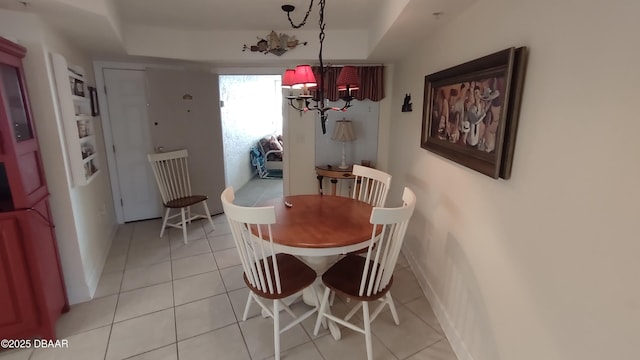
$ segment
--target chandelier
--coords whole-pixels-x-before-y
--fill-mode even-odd
[[[319,55],[318,55],[320,75],[319,84],[316,80],[310,65],[299,65],[294,69],[287,69],[283,76],[282,86],[295,89],[301,89],[302,93],[298,95],[287,96],[290,106],[297,110],[302,112],[311,111],[315,111],[319,113],[323,134],[326,134],[326,123],[329,110],[338,111],[346,111],[351,105],[352,100],[351,91],[359,88],[360,83],[356,68],[352,66],[344,66],[339,75],[336,84],[338,91],[345,91],[347,94],[340,98],[346,103],[340,107],[332,107],[327,105],[329,100],[325,97],[324,90],[324,81],[325,67],[323,61],[323,46],[325,35],[325,25],[324,18],[325,0],[319,0],[319,27],[320,31],[319,36]],[[312,9],[314,0],[310,0],[309,7],[303,20],[297,26],[291,19],[291,12],[295,10],[295,6],[291,5],[283,5],[281,9],[287,13],[287,17],[292,27],[296,29],[300,28],[304,26]],[[318,88],[314,95],[309,94],[309,89],[316,87]]]

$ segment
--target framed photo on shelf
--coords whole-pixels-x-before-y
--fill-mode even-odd
[[[77,96],[83,97],[85,96],[84,87],[84,82],[78,79],[75,79],[71,78],[72,86],[72,93]]]
[[[511,172],[517,126],[526,62],[526,47],[508,49],[425,76],[421,147],[491,177],[509,179]]]
[[[93,87],[89,86],[88,88],[91,102],[91,115],[94,116],[98,116],[100,115],[99,106],[96,87]]]

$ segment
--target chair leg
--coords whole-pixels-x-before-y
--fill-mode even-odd
[[[396,325],[400,325],[399,317],[398,316],[395,305],[390,292],[387,292],[386,297],[386,301],[391,311],[392,315],[393,318]]]
[[[186,214],[185,208],[181,208],[181,224],[183,235],[184,244],[187,244],[187,224],[185,216]]]
[[[279,300],[275,299],[273,301],[273,319],[274,325],[273,329],[274,335],[274,342],[275,360],[280,360],[280,337],[279,314],[279,310],[278,308]]]
[[[335,295],[336,297],[335,292],[332,292],[329,300],[329,304],[332,306],[334,305]]]
[[[319,331],[320,325],[323,319],[323,317],[328,301],[330,292],[331,292],[330,288],[326,287],[324,293],[318,313],[316,323],[314,329],[314,336],[317,336]]]
[[[166,208],[165,214],[164,216],[162,225],[160,234],[160,238],[162,238],[165,229],[168,221],[170,210],[169,208]]]
[[[212,220],[211,215],[209,211],[208,207],[205,200],[202,202],[205,212],[205,214],[208,220],[212,227],[212,231],[216,230],[215,229],[215,226]]]
[[[243,321],[246,321],[250,307],[252,299],[252,294],[250,291],[246,302],[245,309],[243,316]]]
[[[369,305],[367,301],[362,301],[363,316],[364,324],[364,332],[366,345],[367,359],[372,360],[373,358],[372,343],[371,326],[369,312]]]

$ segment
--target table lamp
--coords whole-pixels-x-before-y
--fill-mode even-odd
[[[343,120],[336,121],[333,133],[331,138],[333,140],[342,142],[342,161],[340,166],[339,164],[339,169],[346,169],[349,167],[346,163],[346,142],[353,141],[356,139],[354,131],[351,120]]]

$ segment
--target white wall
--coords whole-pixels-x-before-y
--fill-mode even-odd
[[[344,143],[347,165],[360,164],[364,159],[370,162],[376,168],[377,163],[379,120],[379,111],[380,103],[369,100],[358,101],[354,100],[351,107],[345,112],[329,111],[326,127],[326,134],[322,133],[321,124],[317,114],[314,127],[315,137],[315,165],[322,166],[329,164],[336,166],[341,164],[343,143],[331,139],[335,127],[336,121],[344,119],[352,121],[356,140]],[[337,186],[337,194],[347,196],[352,192],[353,180],[339,180]],[[343,107],[344,101],[329,102],[327,106],[336,107]],[[331,178],[323,178],[323,188],[328,189],[331,185]]]
[[[369,160],[375,165],[377,161],[379,118],[379,102],[374,102],[370,100],[364,100],[362,101],[354,100],[351,107],[345,112],[328,112],[327,133],[323,135],[319,119],[315,123],[315,142],[316,150],[315,165],[337,164],[341,164],[342,152],[342,143],[331,139],[335,126],[335,122],[342,119],[351,120],[356,138],[355,141],[346,143],[346,156],[348,164],[360,164],[362,160]],[[337,102],[330,102],[329,106],[339,107],[343,106],[344,102],[341,101]]]
[[[255,146],[258,140],[266,135],[273,134],[282,134],[282,121],[281,108],[282,96],[280,75],[220,75],[220,96],[224,106],[221,107],[221,113],[225,159],[225,173],[227,185],[237,190],[247,183],[256,174],[256,169],[251,164],[249,153],[251,146]]]
[[[317,114],[313,112],[300,113],[292,108],[286,103],[282,102],[284,126],[284,141],[283,168],[284,166],[283,189],[284,195],[317,194],[317,182],[314,162],[315,156],[315,136],[314,129],[320,126]]]
[[[93,296],[99,280],[116,228],[106,163],[104,156],[105,150],[102,133],[102,125],[99,117],[94,120],[97,143],[97,149],[103,170],[89,185],[69,188],[72,201],[72,207],[77,233],[77,239],[71,239],[72,243],[76,241],[80,249],[86,281],[88,288],[88,294],[83,292],[75,294],[69,288],[69,298],[72,303],[87,301]],[[90,58],[60,36],[52,29],[46,29],[43,33],[43,40],[48,57],[51,52],[63,54],[69,63],[83,67],[90,85],[95,85]]]
[[[222,133],[219,109],[218,84],[218,76],[207,72],[158,69],[146,69],[146,76],[148,111],[148,119],[151,143],[154,149],[164,148],[164,151],[183,149],[188,150],[191,188],[194,193],[208,196],[207,207],[211,214],[218,214],[224,212],[218,195],[225,189],[225,182],[222,163],[224,158],[223,154]],[[192,98],[188,100],[183,99],[184,94],[189,94]]]
[[[88,185],[68,188],[71,196],[74,221],[77,232],[77,239],[71,240],[77,243],[80,249],[88,290],[88,294],[83,292],[76,294],[69,288],[69,298],[72,303],[87,301],[93,296],[102,272],[102,268],[106,259],[116,228],[113,205],[111,198],[110,186],[105,155],[105,150],[102,125],[99,116],[93,120],[94,126],[99,165],[103,171]],[[89,85],[95,86],[94,75],[92,71],[91,60],[87,55],[59,35],[52,29],[44,29],[43,34],[43,42],[48,56],[52,53],[59,53],[63,55],[69,64],[79,65],[85,70]],[[67,188],[73,182],[68,178]],[[58,123],[62,123],[63,119],[57,119]]]
[[[408,231],[405,251],[460,359],[497,360],[633,359],[638,357],[637,336],[640,332],[640,289],[638,283],[640,244],[637,227],[640,210],[640,181],[637,100],[640,95],[640,49],[637,45],[639,2],[631,0],[603,1],[529,1],[481,0],[456,19],[450,19],[411,54],[395,66],[391,113],[396,117],[389,133],[389,169],[394,178],[389,200],[398,202],[403,185],[413,188],[418,196],[417,208]],[[419,148],[425,75],[513,46],[528,46],[530,51],[511,180],[493,179]],[[399,113],[406,92],[413,93],[413,113]]]
[[[56,116],[57,99],[53,89],[54,85],[50,67],[49,52],[62,53],[70,62],[83,66],[87,72],[88,79],[92,79],[90,59],[36,17],[25,13],[0,10],[0,34],[13,37],[28,49],[24,63],[25,73],[49,191],[51,195],[51,207],[69,300],[72,304],[90,299],[97,285],[115,229],[114,211],[111,202],[107,172],[103,173],[87,186],[83,187],[71,188],[66,167],[66,153],[60,120]],[[98,149],[104,154],[104,144],[100,143]],[[97,129],[97,138],[101,139],[99,125]]]
[[[392,93],[393,89],[394,80],[393,76],[394,70],[393,64],[385,64],[384,81],[384,89],[386,97],[379,102],[378,137],[376,163],[376,168],[386,171],[389,169],[389,161],[390,137],[391,129],[397,121],[404,121],[403,113],[397,111],[401,106],[392,109],[394,97]],[[399,91],[406,91],[403,85]],[[417,111],[414,106],[412,111]]]

